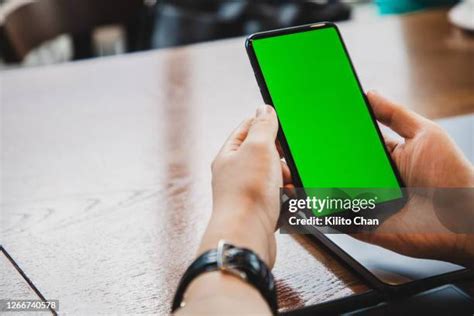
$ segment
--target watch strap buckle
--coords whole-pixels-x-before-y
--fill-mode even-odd
[[[247,276],[245,272],[241,271],[230,264],[228,260],[230,256],[229,251],[234,247],[225,240],[221,239],[218,243],[217,250],[217,255],[216,259],[217,263],[217,266],[220,271],[229,273],[242,279],[247,281]]]

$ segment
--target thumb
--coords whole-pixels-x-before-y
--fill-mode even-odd
[[[245,141],[255,142],[262,143],[274,143],[277,135],[278,129],[278,120],[276,114],[274,110],[271,106],[267,105],[263,105],[257,109],[256,116],[248,132],[247,137]]]

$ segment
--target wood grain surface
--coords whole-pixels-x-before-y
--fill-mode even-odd
[[[34,291],[16,269],[12,263],[2,250],[0,253],[0,300],[13,300],[17,299],[26,300],[42,300]],[[47,311],[29,311],[28,314],[33,316],[38,315],[51,315],[51,312]],[[1,315],[18,315],[19,311],[2,311]]]
[[[60,299],[60,312],[71,314],[149,313],[167,314],[176,285],[183,271],[192,260],[211,210],[210,163],[230,131],[243,119],[253,114],[261,98],[245,53],[243,38],[178,48],[30,69],[8,71],[0,74],[1,100],[1,243],[29,276],[47,299]],[[373,88],[432,118],[474,112],[474,42],[447,24],[443,10],[405,16],[386,18],[364,24],[349,22],[341,25],[343,35],[365,88]],[[275,270],[282,310],[293,309],[369,290],[361,280],[342,266],[328,253],[300,236],[278,235],[278,253]]]

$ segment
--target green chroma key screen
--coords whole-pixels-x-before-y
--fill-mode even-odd
[[[333,26],[323,28],[251,40],[252,44],[266,84],[280,120],[281,126],[303,185],[307,188],[396,188],[400,187],[377,132],[342,43],[337,31]],[[385,196],[385,200],[401,198],[401,190],[390,190],[392,197]]]

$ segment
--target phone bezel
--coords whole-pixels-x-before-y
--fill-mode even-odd
[[[246,50],[257,82],[264,101],[265,103],[274,107],[272,100],[256,55],[253,48],[252,41],[260,39],[303,32],[320,30],[326,28],[333,28],[335,29],[349,62],[350,66],[358,85],[358,88],[363,97],[366,106],[370,114],[374,128],[377,132],[380,141],[401,189],[405,187],[398,170],[388,150],[385,145],[384,139],[376,120],[375,116],[362,86],[344,41],[338,28],[334,23],[328,22],[319,22],[316,23],[255,33],[248,36],[245,43]],[[423,279],[410,281],[402,284],[393,284],[387,283],[377,277],[373,274],[364,266],[353,258],[336,244],[330,240],[322,233],[315,228],[311,235],[333,252],[349,267],[364,277],[375,288],[393,293],[397,293],[401,290],[413,289],[415,288],[424,289],[466,275],[467,270],[463,269]],[[280,124],[279,123],[278,138],[286,160],[291,172],[294,183],[296,187],[302,187],[302,182],[299,174],[297,170],[285,136]],[[398,211],[406,203],[408,198],[404,190],[402,190],[402,197],[398,199],[378,204],[391,213]],[[418,281],[424,280],[423,285]]]

